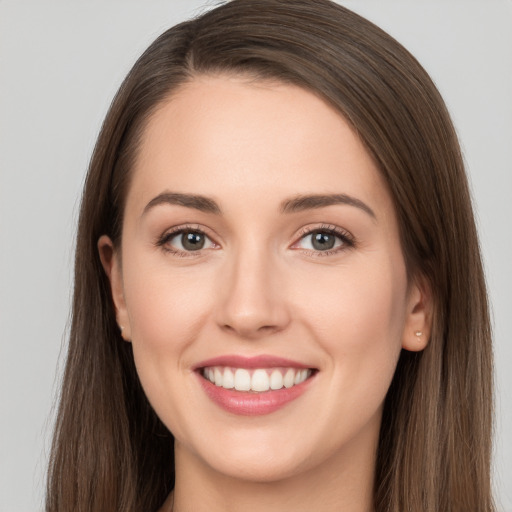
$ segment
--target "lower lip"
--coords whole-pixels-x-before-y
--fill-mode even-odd
[[[203,377],[198,373],[198,377],[205,392],[212,401],[223,409],[234,414],[248,416],[252,416],[269,414],[282,408],[302,395],[306,390],[310,383],[312,377],[301,383],[290,388],[282,388],[279,390],[273,390],[265,392],[245,392],[228,389],[215,385]]]

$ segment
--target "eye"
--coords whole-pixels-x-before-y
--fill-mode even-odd
[[[181,254],[193,252],[197,252],[203,249],[208,249],[217,247],[215,243],[202,231],[197,229],[181,228],[167,233],[158,241],[158,245],[163,247],[164,249],[173,253]]]
[[[302,235],[300,239],[294,246],[294,248],[298,248],[318,254],[329,255],[354,246],[353,238],[346,232],[337,227],[333,226],[334,227],[324,227],[313,229],[314,230],[309,229],[304,233]]]

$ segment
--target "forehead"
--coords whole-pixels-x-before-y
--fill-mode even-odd
[[[149,120],[143,135],[128,200],[143,203],[166,190],[207,195],[220,200],[239,200],[246,205],[264,198],[268,201],[292,194],[333,193],[357,194],[361,200],[391,202],[383,180],[375,164],[358,137],[340,113],[314,94],[297,86],[266,81],[251,81],[244,77],[222,76],[200,76],[181,87],[155,111]]]

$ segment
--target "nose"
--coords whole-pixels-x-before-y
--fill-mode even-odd
[[[216,320],[221,329],[248,340],[260,338],[284,330],[290,322],[290,314],[287,306],[286,293],[283,281],[283,274],[276,263],[273,257],[263,250],[240,250],[227,265],[225,273],[220,277],[219,294],[219,299],[217,303]]]

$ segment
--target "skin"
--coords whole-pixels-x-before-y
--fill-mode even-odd
[[[375,459],[383,402],[401,350],[423,350],[429,334],[430,303],[427,291],[415,282],[408,282],[393,202],[377,167],[346,121],[321,99],[299,87],[229,76],[201,76],[179,89],[155,112],[147,125],[127,198],[121,248],[115,248],[106,235],[97,244],[109,280],[124,339],[132,343],[137,370],[146,393],[157,414],[176,437],[176,491],[162,509],[179,511],[331,511],[362,512],[371,510]],[[318,370],[304,394],[275,413],[259,416],[238,416],[222,410],[205,395],[192,368],[202,360],[226,354],[253,356],[264,354],[290,358]],[[291,213],[281,213],[280,203],[299,194],[349,194],[372,209],[374,216],[354,205],[338,204]],[[178,205],[160,204],[144,212],[149,202],[163,192],[199,194],[214,199],[222,211],[220,215]],[[204,250],[178,254],[180,235],[161,245],[157,241],[172,228],[186,225],[201,229],[208,235]],[[335,226],[351,237],[353,244],[336,239],[336,252],[327,254],[314,248],[304,230],[320,229]]]

